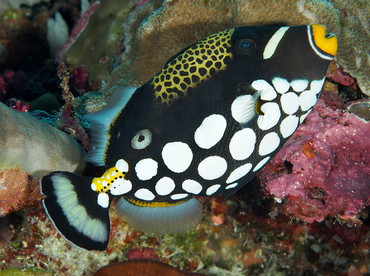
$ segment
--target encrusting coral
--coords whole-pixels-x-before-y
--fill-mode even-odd
[[[78,173],[82,173],[86,163],[84,159],[85,153],[81,146],[75,140],[65,133],[51,126],[44,122],[38,120],[30,115],[13,110],[2,103],[0,103],[0,164],[0,170],[9,168],[18,165],[20,169],[27,172],[33,177],[40,177],[52,171],[59,170],[64,170]]]
[[[370,35],[368,24],[370,20],[370,0],[355,0],[343,1],[339,0],[321,1],[317,0],[307,1],[285,0],[272,2],[268,1],[258,1],[230,0],[226,1],[210,0],[168,0],[163,2],[162,7],[156,10],[160,1],[149,1],[132,11],[123,27],[125,52],[120,57],[120,65],[112,72],[110,80],[101,90],[102,93],[92,93],[85,95],[73,103],[77,107],[82,104],[83,112],[93,112],[101,109],[107,103],[107,99],[113,92],[116,86],[126,85],[141,86],[157,73],[169,58],[185,47],[210,34],[229,28],[241,26],[282,24],[286,25],[325,24],[328,32],[332,32],[337,35],[339,47],[337,57],[338,62],[343,66],[346,71],[356,78],[363,93],[370,95],[370,82],[368,76],[370,72],[370,61],[368,60]],[[146,18],[150,12],[154,13]]]
[[[259,176],[263,190],[268,194],[273,195],[276,201],[280,202],[284,213],[300,219],[306,222],[322,221],[326,216],[335,217],[341,221],[353,224],[361,224],[358,216],[362,209],[370,205],[370,190],[369,186],[370,172],[370,151],[369,122],[347,111],[343,100],[336,94],[330,91],[323,91],[317,104],[301,126],[292,136],[283,148],[261,172]]]
[[[33,179],[28,173],[24,172],[17,166],[7,169],[0,171],[0,216],[3,216],[9,213],[20,209],[28,205],[31,205],[35,202],[39,202],[43,197],[40,193],[39,184],[38,179]]]

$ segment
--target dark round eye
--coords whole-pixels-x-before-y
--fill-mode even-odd
[[[253,40],[249,39],[239,39],[235,44],[235,49],[239,55],[248,55],[252,53],[255,49],[256,48],[256,44]]]

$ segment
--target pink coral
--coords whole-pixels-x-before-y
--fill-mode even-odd
[[[320,221],[328,215],[346,221],[358,222],[356,215],[365,207],[370,205],[370,146],[369,123],[348,112],[343,105],[344,101],[332,92],[323,92],[317,104],[306,120],[271,162],[264,168],[259,176],[263,190],[268,194],[273,195],[278,202],[282,201],[284,213],[290,214],[307,222]]]

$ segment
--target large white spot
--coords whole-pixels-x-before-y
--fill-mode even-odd
[[[113,195],[120,195],[128,193],[132,188],[132,184],[130,180],[128,180],[121,178],[117,178],[119,179],[114,180],[111,187],[110,188],[110,193]]]
[[[231,106],[231,112],[232,116],[238,123],[243,124],[247,123],[248,122],[253,118],[256,116],[255,107],[255,105],[257,98],[254,97],[250,95],[241,95],[243,96],[238,96],[233,102]]]
[[[298,80],[293,80],[290,84],[294,91],[297,92],[301,92],[305,90],[308,86],[309,83],[308,80],[304,79],[296,79]]]
[[[221,186],[220,184],[216,184],[211,186],[206,190],[206,194],[209,196],[210,196],[217,192],[217,191]]]
[[[252,166],[252,164],[251,163],[247,163],[237,168],[232,172],[231,173],[227,179],[226,182],[228,184],[238,180],[243,177],[251,170]]]
[[[256,140],[256,136],[255,132],[251,129],[250,128],[246,128],[236,132],[233,136],[230,141],[229,148],[230,153],[235,160],[243,160],[247,158],[253,153],[255,146]]]
[[[263,59],[269,59],[275,53],[276,49],[284,35],[289,28],[290,27],[284,26],[278,29],[270,39],[266,45],[263,54]]]
[[[275,126],[278,122],[281,114],[280,109],[278,104],[273,102],[266,102],[268,103],[264,103],[261,107],[261,111],[265,114],[264,115],[260,115],[257,120],[257,123],[260,129],[265,130],[267,130]]]
[[[138,162],[135,167],[135,171],[139,179],[145,181],[145,180],[149,180],[157,174],[158,167],[158,163],[154,160],[150,158],[145,158],[147,159],[143,159]]]
[[[218,143],[222,138],[224,134],[225,130],[227,126],[227,122],[225,118],[221,115],[217,114],[213,114],[205,118],[201,124],[196,130],[194,135],[194,139],[198,146],[204,149],[209,149]]]
[[[193,194],[199,194],[202,190],[203,189],[202,185],[198,182],[194,180],[188,179],[182,183],[182,188],[187,192]]]
[[[134,195],[135,195],[136,198],[147,201],[152,201],[155,197],[155,195],[149,190],[144,188],[140,188],[142,189],[137,190]]]
[[[204,179],[208,180],[212,180],[216,179],[220,177],[226,172],[227,168],[227,163],[225,159],[221,157],[217,156],[210,156],[201,161],[198,166],[198,172],[200,176]]]
[[[286,79],[278,77],[274,77],[272,81],[273,85],[274,85],[275,89],[278,93],[282,94],[286,93],[289,89],[290,88],[290,84]]]
[[[315,80],[311,82],[310,86],[310,90],[314,92],[316,94],[320,93],[323,85],[325,81],[325,76],[323,79],[319,80]]]
[[[128,172],[129,167],[128,164],[125,160],[121,159],[120,159],[116,162],[115,166],[117,169],[118,170],[121,172]]]
[[[315,105],[317,100],[317,97],[314,91],[310,90],[309,90],[302,92],[299,97],[299,101],[301,108],[302,111],[306,111]]]
[[[175,183],[171,178],[167,177],[161,177],[163,178],[159,179],[155,186],[155,189],[158,195],[164,196],[170,194],[175,188]]]
[[[176,173],[181,173],[185,171],[190,165],[191,163],[193,158],[193,154],[190,148],[186,143],[180,142],[171,142],[166,144],[163,148],[162,153],[162,157],[165,164],[170,170]]]
[[[108,194],[104,193],[99,193],[97,200],[97,202],[101,207],[106,208],[109,206],[109,198]]]
[[[272,152],[278,147],[280,143],[280,139],[277,133],[273,132],[269,132],[271,133],[266,134],[261,141],[259,147],[259,154],[262,156],[268,154]]]
[[[189,195],[186,193],[178,193],[180,194],[175,194],[170,196],[171,199],[173,200],[177,200],[182,199],[187,197]]]
[[[293,133],[296,129],[298,127],[299,119],[297,116],[293,115],[287,117],[281,122],[280,127],[280,132],[284,138],[286,138],[293,134]]]
[[[299,98],[296,93],[292,92],[289,92],[282,95],[280,100],[281,102],[282,109],[285,113],[290,115],[296,112],[298,112],[297,111],[299,107]]]
[[[265,165],[270,158],[270,156],[267,156],[258,163],[253,170],[253,172],[256,172],[257,171]]]
[[[277,94],[273,87],[266,81],[262,79],[258,79],[260,80],[255,80],[251,85],[253,88],[259,91],[260,91],[260,97],[261,99],[266,101],[270,101],[276,98]]]

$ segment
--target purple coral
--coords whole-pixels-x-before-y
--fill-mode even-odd
[[[317,104],[304,123],[294,134],[284,147],[275,157],[261,172],[259,176],[263,190],[268,194],[273,195],[278,202],[282,202],[283,211],[306,222],[321,221],[327,216],[336,217],[343,221],[359,222],[356,216],[362,209],[370,204],[370,146],[369,123],[348,112],[343,105],[344,101],[332,92],[323,92]]]

